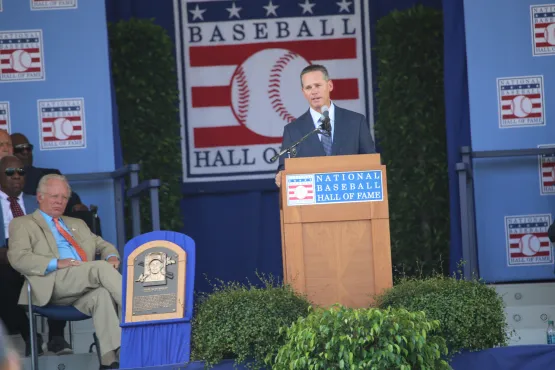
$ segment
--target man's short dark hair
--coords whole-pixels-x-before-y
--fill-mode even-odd
[[[326,67],[322,65],[318,65],[314,64],[315,65],[310,65],[304,68],[302,71],[300,75],[301,81],[301,86],[303,86],[302,82],[302,78],[304,74],[312,72],[318,71],[322,72],[324,76],[324,80],[328,81],[330,79],[328,71]]]

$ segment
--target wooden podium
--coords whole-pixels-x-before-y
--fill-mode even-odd
[[[314,305],[328,307],[336,303],[352,308],[369,307],[373,301],[372,295],[392,286],[392,278],[386,169],[381,163],[379,154],[300,158],[286,158],[285,169],[282,173],[280,207],[284,280],[298,292],[305,294]]]

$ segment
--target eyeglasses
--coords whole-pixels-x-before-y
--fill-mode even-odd
[[[5,170],[5,174],[9,177],[13,176],[16,173],[21,176],[24,176],[26,172],[25,171],[23,168],[6,168]]]
[[[31,144],[19,144],[14,146],[14,152],[17,153],[21,153],[25,151],[32,152],[33,148],[33,145]]]

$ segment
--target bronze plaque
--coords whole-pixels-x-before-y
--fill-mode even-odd
[[[186,252],[176,244],[166,241],[153,241],[144,244],[133,251],[128,257],[126,311],[126,322],[163,320],[183,317],[185,305],[186,263]]]

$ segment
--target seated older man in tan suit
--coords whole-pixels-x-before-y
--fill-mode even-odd
[[[63,175],[51,174],[41,178],[37,191],[38,209],[31,214],[19,217],[10,222],[8,257],[12,267],[28,278],[32,288],[32,300],[34,305],[43,306],[47,304],[72,305],[85,314],[92,316],[99,342],[102,359],[101,369],[110,369],[119,368],[119,350],[121,339],[121,331],[118,313],[122,306],[122,278],[117,269],[119,265],[119,256],[115,247],[90,231],[86,223],[79,219],[62,216],[71,193],[70,187]],[[27,283],[23,286],[19,301],[20,304],[27,304]],[[95,260],[95,253],[101,254],[101,260]]]

